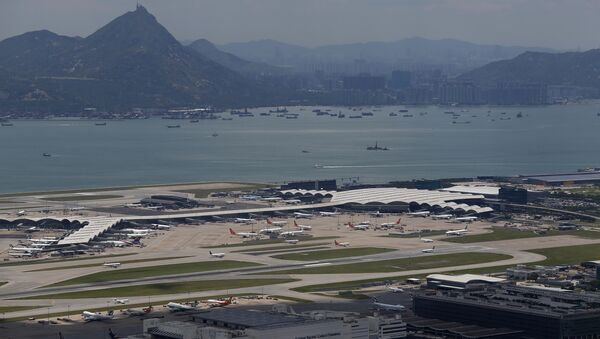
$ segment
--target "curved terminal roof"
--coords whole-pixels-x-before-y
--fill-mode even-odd
[[[101,234],[109,229],[119,222],[122,219],[118,218],[104,217],[101,216],[97,217],[88,217],[84,220],[88,222],[87,225],[75,231],[59,241],[57,245],[66,245],[75,244],[86,243],[90,241]]]
[[[505,281],[505,279],[492,277],[483,275],[469,274],[456,275],[436,274],[431,274],[426,277],[428,281],[429,280],[433,280],[445,282],[450,282],[454,283],[465,284],[479,282],[493,283],[497,283]]]
[[[330,202],[337,205],[350,204],[391,204],[395,203],[414,204],[418,204],[426,208],[431,207],[458,210],[477,213],[492,212],[492,208],[475,205],[471,205],[463,201],[478,199],[484,199],[484,195],[456,193],[451,192],[386,187],[384,188],[371,188],[342,191],[308,190],[290,190],[280,191],[286,196],[310,196],[324,198],[330,198]]]

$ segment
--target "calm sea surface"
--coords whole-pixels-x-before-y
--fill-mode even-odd
[[[347,115],[345,119],[316,115],[311,108],[289,108],[290,112],[301,113],[297,119],[258,116],[269,109],[254,109],[255,118],[237,118],[231,121],[201,121],[197,123],[157,119],[138,121],[108,121],[106,126],[96,126],[93,121],[14,121],[13,127],[0,127],[0,192],[33,191],[57,189],[201,181],[256,181],[279,182],[298,179],[359,177],[362,182],[385,182],[390,180],[488,175],[513,175],[573,171],[577,168],[600,165],[600,104],[596,103],[542,107],[399,107],[364,108],[354,112],[346,108],[319,107],[335,113],[341,111]],[[376,141],[390,151],[366,151]],[[348,116],[373,111],[374,116],[353,120]],[[455,119],[445,111],[453,111],[461,116]],[[180,124],[182,128],[166,128],[170,124]],[[389,112],[397,112],[400,116],[390,117]],[[409,113],[398,113],[399,109],[408,109]],[[50,153],[52,157],[43,157],[42,153]],[[315,163],[324,167],[315,169]],[[516,117],[521,111],[523,118]]]

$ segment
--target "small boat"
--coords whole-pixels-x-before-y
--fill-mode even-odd
[[[286,119],[298,119],[298,116],[294,115],[290,115],[286,116]]]
[[[377,140],[374,146],[369,146],[366,148],[367,150],[376,151],[386,151],[390,150],[386,147],[382,147],[378,146],[378,143]]]
[[[400,109],[399,112],[401,113],[405,113],[409,111],[406,109]]]
[[[221,118],[221,120],[228,121],[230,121],[234,119],[232,118],[228,118],[225,117]]]
[[[392,113],[389,113],[390,118],[391,117],[398,116],[398,114],[394,112],[390,112]]]
[[[345,118],[345,114],[341,113],[339,113],[338,116],[338,118]]]
[[[43,156],[46,157],[51,157],[51,154],[47,153],[43,153]]]
[[[515,116],[518,118],[522,118],[523,116],[522,112],[517,112],[519,113]]]
[[[352,119],[357,119],[362,118],[362,115],[352,115],[348,117]]]
[[[106,122],[103,122],[99,123],[95,123],[96,126],[105,126],[108,124]]]
[[[8,127],[13,126],[13,124],[11,123],[1,123],[1,126]]]
[[[182,126],[178,125],[168,125],[167,128],[179,128]]]
[[[263,112],[258,115],[263,116],[269,116],[272,114],[267,112]]]
[[[314,167],[315,168],[321,169],[325,167],[324,166],[320,164],[315,164]]]
[[[190,120],[190,123],[197,123],[200,121],[197,119],[192,119],[194,120]]]
[[[403,117],[412,117],[415,115],[411,114],[404,114]]]
[[[306,150],[302,150],[302,153],[310,153],[310,152]]]
[[[214,132],[212,135],[212,137],[217,137],[218,135],[218,133]]]
[[[364,116],[372,116],[375,115],[371,112],[362,112],[361,115]]]

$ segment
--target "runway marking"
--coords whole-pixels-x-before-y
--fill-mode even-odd
[[[325,263],[319,263],[303,265],[305,267],[317,267],[331,265],[331,263],[327,262]]]

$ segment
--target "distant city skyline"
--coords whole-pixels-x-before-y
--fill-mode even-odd
[[[591,0],[414,0],[299,0],[180,0],[176,1],[140,0],[140,4],[144,6],[179,40],[194,40],[202,37],[218,44],[268,39],[310,47],[322,45],[380,41],[394,41],[417,36],[432,39],[452,38],[480,44],[495,44],[509,46],[545,47],[568,50],[600,48],[600,41],[595,33],[600,29],[596,15],[600,10],[600,2]],[[0,0],[0,40],[34,30],[46,29],[64,35],[85,37],[121,14],[135,9],[136,1],[110,0]]]

